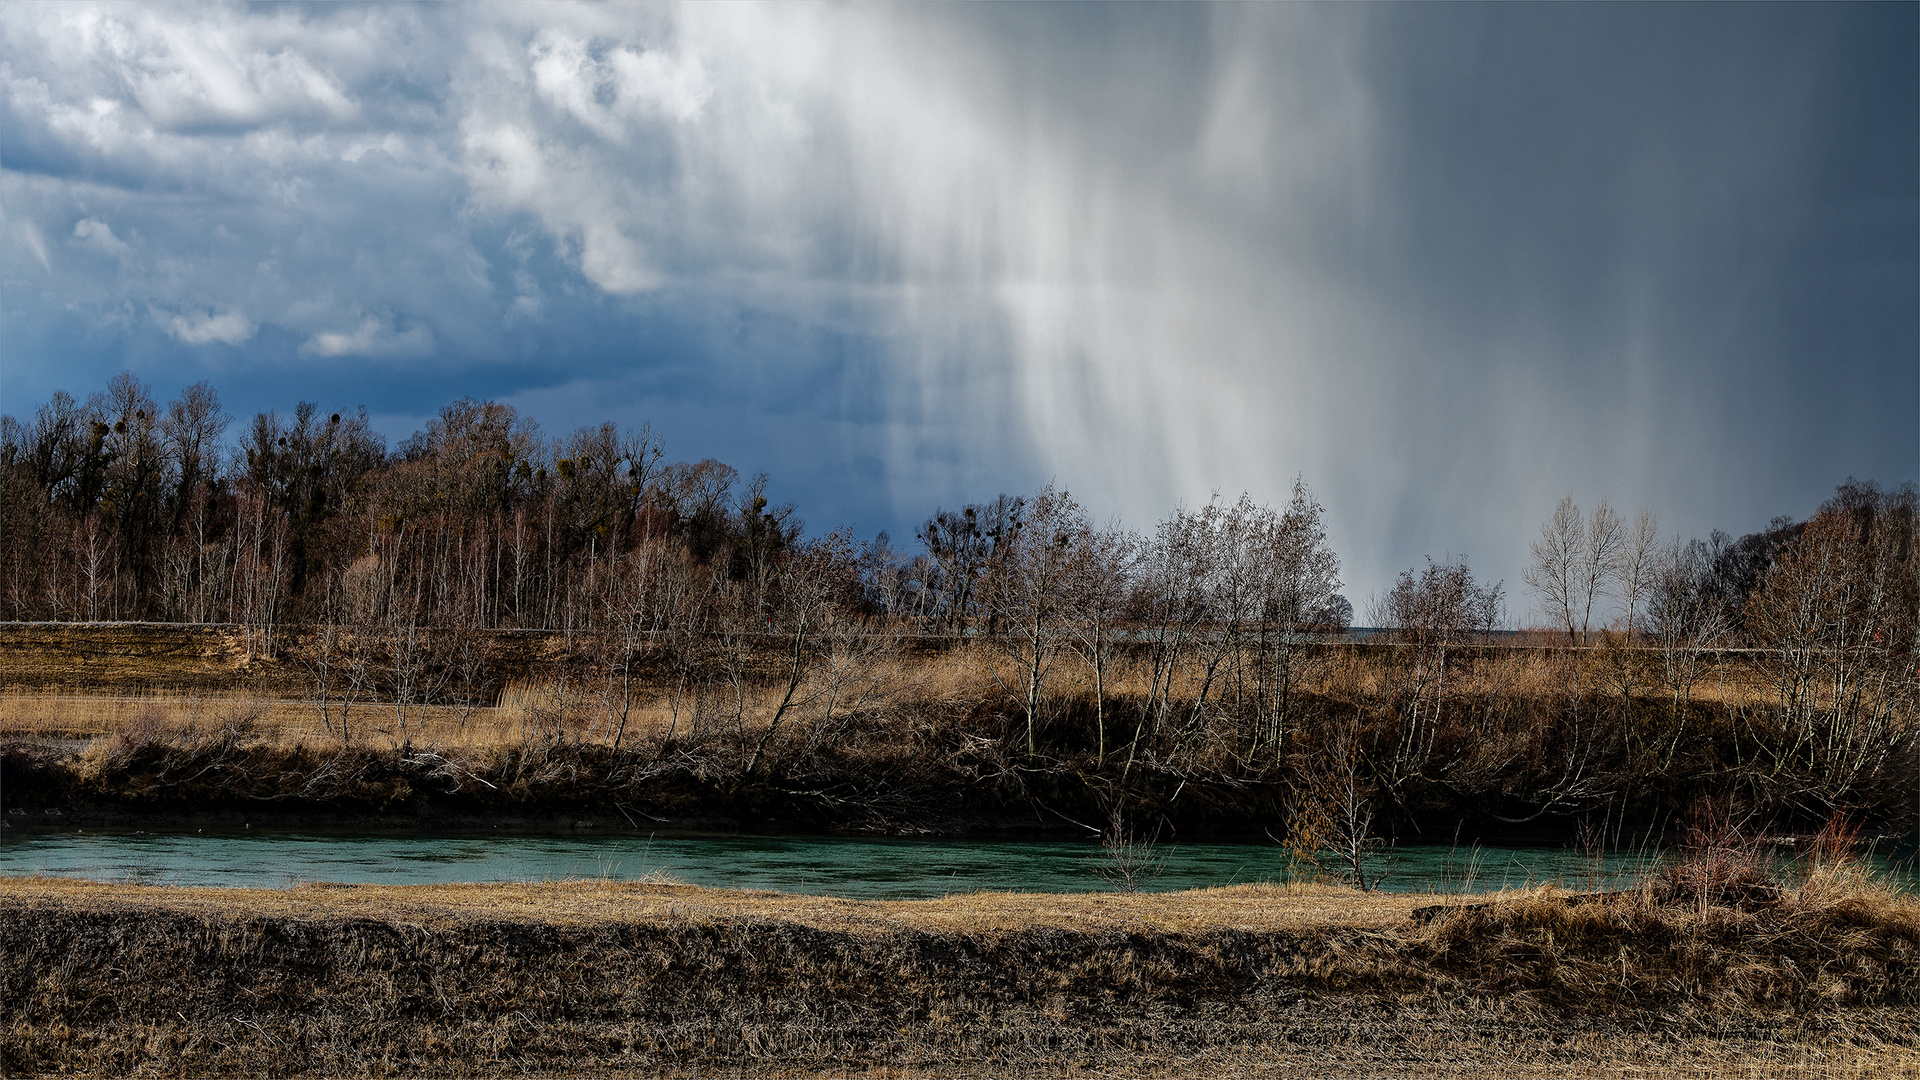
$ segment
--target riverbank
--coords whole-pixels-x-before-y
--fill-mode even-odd
[[[1811,833],[1838,815],[1877,835],[1910,834],[1915,742],[1905,713],[1864,742],[1813,737],[1775,703],[1765,655],[1719,649],[1668,655],[1645,647],[1472,646],[1433,656],[1394,642],[1304,642],[1291,657],[1285,702],[1252,685],[1227,693],[1205,666],[1167,667],[1140,641],[1117,647],[1108,669],[1063,654],[1042,696],[1028,703],[1004,641],[928,639],[881,630],[840,641],[808,668],[762,634],[679,658],[663,653],[613,665],[579,636],[499,630],[473,636],[473,656],[397,676],[373,665],[342,684],[310,628],[277,634],[272,657],[252,652],[235,628],[115,624],[0,626],[0,815],[10,828],[194,830],[255,828],[433,832],[667,830],[1060,838],[1120,832],[1199,841],[1286,838],[1299,823],[1327,825],[1338,790],[1359,796],[1374,838],[1398,844],[1641,844],[1674,834],[1697,812],[1732,813],[1768,834]],[[1654,677],[1684,659],[1684,688]]]
[[[1543,890],[1472,898],[1366,894],[1325,886],[1246,886],[1170,894],[972,895],[925,901],[859,901],[654,884],[572,883],[433,887],[311,886],[288,890],[167,889],[34,878],[0,880],[1,1064],[12,1074],[389,1075],[1183,1075],[1689,1075],[1920,1076],[1920,905],[1856,877],[1834,872],[1767,895],[1706,888],[1687,895],[1680,880],[1594,898]]]
[[[1120,828],[1167,839],[1268,842],[1285,835],[1310,767],[1248,763],[1229,757],[1203,764],[1143,753],[1136,759],[1020,754],[996,700],[967,691],[924,701],[926,686],[908,681],[913,697],[896,708],[841,720],[829,740],[816,729],[725,726],[674,735],[671,716],[633,724],[626,741],[545,726],[541,707],[500,706],[465,720],[447,709],[417,710],[402,732],[394,707],[355,706],[352,735],[320,729],[319,713],[308,703],[229,693],[0,692],[0,827],[17,835],[38,831],[332,830],[433,833],[488,831],[587,833],[672,831],[1077,839]],[[1511,818],[1452,793],[1442,802],[1410,804],[1398,818],[1384,790],[1375,799],[1385,832],[1400,843],[1560,844],[1574,841],[1582,824],[1604,826],[1608,844],[1643,843],[1674,828],[1692,802],[1677,795]],[[1787,829],[1819,826],[1789,819]]]

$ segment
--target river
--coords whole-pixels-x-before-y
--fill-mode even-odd
[[[306,882],[405,884],[542,881],[575,878],[626,880],[651,877],[707,886],[882,899],[914,899],[980,891],[1076,892],[1117,888],[1102,847],[1092,842],[887,839],[757,835],[555,836],[515,834],[418,836],[246,831],[196,834],[54,833],[10,834],[0,846],[0,874],[34,874],[186,886],[284,887]],[[1650,863],[1645,853],[1611,852],[1597,861],[1571,848],[1400,847],[1369,860],[1369,871],[1387,890],[1427,892],[1479,891],[1553,881],[1574,888],[1612,888],[1625,884]],[[1159,844],[1138,887],[1157,891],[1288,880],[1287,853],[1275,844]]]

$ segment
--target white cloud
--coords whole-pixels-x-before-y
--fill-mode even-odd
[[[696,119],[714,90],[698,57],[654,47],[614,47],[596,56],[589,39],[555,28],[541,33],[527,50],[534,87],[546,104],[583,124],[605,139],[624,140],[632,122],[658,118],[687,123]]]
[[[397,332],[382,319],[367,315],[355,329],[345,332],[325,332],[313,335],[300,349],[303,354],[324,357],[354,356],[384,359],[414,358],[429,355],[434,351],[434,336],[423,326],[415,326]]]
[[[202,345],[216,342],[236,346],[242,344],[253,337],[257,330],[257,325],[237,311],[220,312],[201,311],[167,317],[163,324],[170,335],[185,344]]]
[[[111,227],[98,219],[88,218],[78,221],[74,226],[73,235],[82,245],[111,256],[120,257],[130,253],[130,246],[114,235]]]
[[[51,37],[67,50],[110,70],[133,104],[158,128],[171,129],[212,124],[251,125],[295,116],[337,120],[353,116],[358,108],[337,79],[323,68],[327,60],[310,54],[376,44],[350,29],[344,34],[285,13],[249,18],[232,9],[215,6],[199,10],[76,5],[54,21]]]
[[[420,77],[425,57],[409,51],[419,30],[417,12],[402,8],[266,10],[224,5],[141,6],[76,3],[44,8],[7,4],[0,12],[0,91],[11,111],[51,145],[120,175],[132,171],[205,190],[253,195],[264,158],[303,136],[322,134],[323,142],[302,152],[336,153],[373,126],[411,126],[422,118],[402,106],[397,118],[391,93],[396,81]],[[279,145],[235,146],[233,136],[279,132]],[[371,91],[388,115],[370,116],[360,100]]]

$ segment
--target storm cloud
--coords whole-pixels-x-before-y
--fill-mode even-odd
[[[1467,556],[1484,575],[1517,583],[1528,539],[1562,494],[1653,510],[1670,531],[1750,530],[1777,513],[1806,513],[1846,475],[1910,480],[1920,448],[1920,22],[1912,5],[628,6],[9,6],[0,12],[0,409],[28,412],[57,387],[83,393],[128,367],[166,391],[209,377],[237,413],[315,399],[330,408],[366,404],[396,437],[456,395],[508,399],[553,431],[604,419],[653,423],[674,455],[767,470],[817,529],[844,523],[903,536],[934,508],[1054,481],[1137,528],[1219,491],[1278,501],[1297,475],[1321,495],[1356,599],[1424,556]]]

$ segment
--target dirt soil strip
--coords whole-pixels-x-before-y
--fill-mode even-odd
[[[323,1075],[1160,1076],[1920,1076],[1915,1009],[1736,1010],[1727,1015],[1565,1014],[1528,996],[1476,993],[1410,959],[1447,918],[1414,920],[1414,910],[1463,898],[1361,894],[1338,888],[1253,886],[1156,895],[977,894],[922,901],[862,901],[643,883],[577,882],[401,887],[312,885],[288,890],[186,889],[23,878],[0,880],[0,1064],[6,1075]]]

